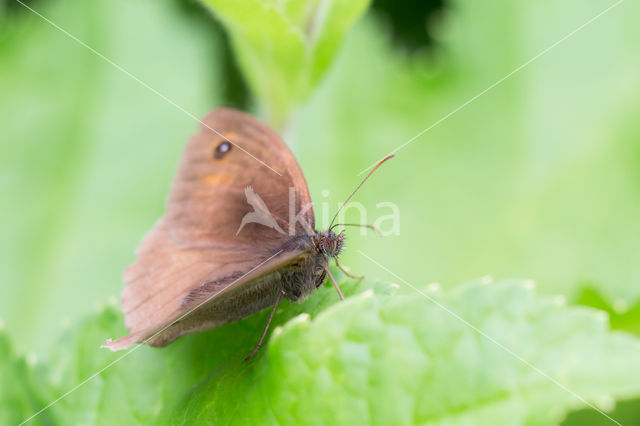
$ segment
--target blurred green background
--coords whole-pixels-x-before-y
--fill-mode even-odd
[[[341,261],[355,272],[389,281],[397,280],[359,254],[360,249],[412,284],[439,281],[445,288],[481,276],[534,278],[543,293],[560,293],[575,301],[587,286],[623,313],[640,295],[640,63],[640,3],[629,1],[622,3],[407,146],[364,187],[357,197],[375,219],[377,202],[391,201],[400,207],[400,235],[383,238],[348,231],[348,246]],[[60,329],[121,293],[121,272],[133,259],[134,247],[164,209],[164,201],[184,145],[197,126],[195,121],[17,3],[6,0],[0,13],[0,218],[0,316],[19,349],[44,355]],[[359,181],[358,173],[614,3],[600,0],[489,1],[451,0],[427,2],[376,2],[349,33],[327,75],[287,119],[283,134],[298,158],[316,203],[329,201],[333,211]],[[221,25],[199,4],[174,0],[129,0],[103,1],[40,0],[27,3],[57,24],[199,118],[218,105],[232,105],[260,115],[264,111],[244,82]]]

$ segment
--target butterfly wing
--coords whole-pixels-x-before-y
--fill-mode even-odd
[[[123,349],[166,328],[179,318],[184,319],[194,308],[194,297],[213,301],[226,292],[251,291],[251,283],[268,272],[308,255],[310,248],[310,235],[314,227],[314,217],[306,181],[295,159],[283,141],[269,128],[252,117],[239,111],[221,108],[215,110],[204,119],[200,132],[189,140],[168,200],[166,215],[158,221],[136,250],[137,260],[125,270],[122,303],[130,335],[106,344],[111,350]],[[244,216],[255,211],[253,206],[266,206],[277,226],[261,223],[245,223],[239,233]],[[299,215],[295,223],[289,224],[290,200],[294,215]],[[157,336],[156,342],[167,345],[172,337]],[[250,193],[258,194],[260,201],[248,200]],[[292,239],[302,243],[291,244]],[[254,312],[264,307],[256,306]]]
[[[282,231],[291,235],[312,231],[315,225],[310,196],[305,178],[290,150],[274,131],[247,114],[229,109],[216,109],[205,119],[201,131],[191,138],[180,165],[169,199],[167,209],[167,218],[172,238],[193,244],[225,246],[254,245],[255,240],[282,240]],[[265,204],[281,229],[255,224],[246,225],[240,234],[236,235],[242,219],[246,214],[254,211],[255,204]],[[296,213],[304,212],[301,216],[302,221],[296,221],[289,230],[290,204]],[[258,199],[252,198],[248,192],[258,195]]]

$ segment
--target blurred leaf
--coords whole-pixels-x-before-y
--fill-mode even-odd
[[[382,17],[391,27],[395,44],[410,50],[415,50],[431,46],[433,42],[433,38],[430,29],[438,22],[438,17],[445,5],[445,0],[406,0],[402,1],[392,0],[373,0],[372,9],[377,11]]]
[[[41,407],[53,399],[54,393],[44,385],[44,374],[43,367],[38,364],[34,354],[27,357],[16,355],[3,325],[0,325],[0,425],[18,424],[33,414]],[[40,424],[48,425],[53,423],[52,412],[42,414],[39,420]]]
[[[612,422],[601,414],[594,410],[590,409],[584,409],[569,414],[566,419],[562,422],[562,426],[611,426]],[[623,425],[635,425],[640,424],[640,399],[635,399],[630,401],[624,401],[616,403],[615,409],[607,414]]]
[[[240,0],[232,2],[221,0],[203,0],[215,13],[229,33],[242,71],[266,111],[269,120],[277,129],[282,129],[292,110],[299,102],[307,97],[326,71],[347,31],[368,6],[369,0],[336,1],[332,0],[290,0],[282,2],[271,0]]]
[[[585,286],[577,297],[577,303],[581,305],[588,306],[607,312],[609,316],[612,329],[628,331],[640,336],[640,301],[630,305],[625,299],[620,299],[611,303],[603,297],[599,291],[591,286]]]
[[[611,328],[615,330],[624,330],[639,335],[640,333],[640,303],[636,302],[631,307],[625,299],[620,299],[612,303],[607,300],[592,286],[586,285],[579,294],[576,302],[579,304],[592,307],[607,312],[610,319]],[[640,424],[640,398],[634,400],[617,402],[614,410],[609,414],[623,425],[631,425]],[[592,426],[603,425],[608,425],[612,423],[596,411],[591,409],[585,409],[571,413],[563,423],[563,426],[577,426],[588,425]]]
[[[382,167],[354,198],[367,210],[362,216],[355,207],[347,215],[347,221],[372,223],[390,210],[376,204],[392,201],[400,210],[400,234],[382,239],[347,229],[353,247],[366,247],[370,255],[409,281],[453,283],[488,274],[501,277],[531,277],[540,283],[543,292],[571,294],[580,282],[612,283],[598,289],[609,298],[636,301],[640,296],[640,133],[637,118],[640,111],[640,31],[636,17],[640,15],[639,2],[623,2],[517,73],[490,90],[397,152],[397,158]],[[358,172],[418,134],[614,3],[608,0],[477,1],[455,0],[446,9],[442,19],[433,29],[439,48],[428,55],[408,55],[390,42],[386,26],[370,16],[352,31],[326,80],[297,116],[289,139],[296,148],[315,201],[318,227],[329,225],[322,207],[332,214],[362,178]],[[355,250],[346,250],[342,261],[357,270],[369,269],[372,265]],[[381,278],[394,279],[377,270]]]
[[[98,314],[71,330],[57,343],[52,356],[52,373],[50,379],[51,385],[61,395],[86,380],[79,390],[73,392],[49,409],[68,424],[147,424],[155,418],[172,391],[178,392],[189,387],[189,377],[175,371],[163,352],[144,347],[130,352],[113,353],[99,348],[100,342],[104,341],[106,336],[119,336],[127,333],[123,326],[122,314],[116,306],[112,305],[106,307]],[[104,372],[95,377],[91,377],[105,368]]]

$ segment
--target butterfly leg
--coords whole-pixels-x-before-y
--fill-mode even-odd
[[[328,267],[329,266],[325,266],[325,269],[331,280],[334,286],[337,291],[341,301],[344,301],[344,298],[342,293],[338,285],[330,271]]]
[[[357,280],[361,280],[365,277],[363,276],[356,276],[350,273],[341,265],[336,257],[335,259],[336,265],[344,274],[353,279]]]
[[[276,309],[280,301],[282,295],[283,294],[279,292],[275,302],[270,313],[268,320],[261,336],[257,345],[251,353],[251,354],[244,359],[244,361],[247,361],[253,357],[257,352],[261,346],[264,339],[268,330]]]

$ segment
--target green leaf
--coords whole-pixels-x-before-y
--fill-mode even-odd
[[[16,355],[4,326],[0,323],[0,424],[6,425],[13,424],[18,424],[33,414],[55,397],[51,389],[43,385],[45,374],[42,364],[38,364],[35,354],[31,354],[27,357]],[[49,412],[43,414],[39,419],[39,423],[46,425],[53,423],[53,413]]]
[[[347,31],[368,6],[369,0],[336,1],[332,0],[298,0],[280,1],[242,0],[231,2],[220,0],[203,0],[204,4],[211,8],[230,34],[237,59],[248,82],[266,111],[269,122],[281,130],[293,108],[308,96],[327,70]]]
[[[366,292],[335,305],[311,319],[305,315],[297,316],[276,331],[264,352],[253,363],[230,362],[214,371],[185,398],[167,422],[174,424],[205,422],[216,424],[276,423],[293,424],[314,420],[324,424],[368,423],[373,424],[496,424],[510,422],[516,424],[557,424],[568,410],[584,405],[580,400],[422,296],[394,296],[389,298]],[[634,396],[640,394],[640,340],[625,334],[608,331],[606,317],[594,310],[560,306],[554,298],[538,298],[520,282],[503,282],[490,285],[471,283],[450,294],[430,294],[441,303],[577,394],[593,403],[608,405],[613,398]]]
[[[579,304],[592,307],[604,311],[609,315],[611,328],[615,330],[624,330],[639,335],[640,333],[640,302],[630,305],[626,300],[621,299],[611,302],[601,295],[599,291],[591,285],[585,285],[578,294],[576,301]],[[640,419],[640,399],[635,399],[616,403],[615,409],[610,415],[623,425],[632,424],[637,424]],[[612,424],[609,420],[605,418],[599,413],[591,409],[585,409],[571,413],[563,423],[563,426],[579,426],[588,424],[592,426]]]
[[[577,299],[577,303],[582,305],[589,306],[605,311],[609,315],[612,329],[622,330],[630,332],[640,336],[640,301],[630,305],[626,300],[622,299],[617,300],[612,303],[602,296],[600,292],[592,286],[585,286],[578,295]]]
[[[233,369],[243,365],[242,359],[248,355],[256,344],[269,312],[264,311],[245,320],[208,332],[192,334],[183,338],[166,348],[156,349],[141,345],[133,350],[113,353],[98,347],[107,339],[125,335],[122,316],[116,304],[109,304],[93,317],[66,332],[62,339],[58,341],[50,358],[49,372],[45,382],[47,387],[53,389],[55,397],[62,395],[82,382],[81,387],[64,398],[46,411],[51,416],[64,420],[64,424],[146,424],[154,422],[175,411],[183,399],[200,383],[217,370],[226,368]],[[328,285],[315,292],[313,297],[301,304],[283,302],[273,322],[275,328],[302,312],[307,312],[316,315],[334,304],[338,299],[335,289]],[[349,281],[341,284],[345,297],[366,289],[375,289],[380,295],[389,294],[395,289],[387,284]]]
[[[268,343],[250,363],[241,361],[254,345],[269,312],[264,311],[242,321],[206,332],[189,335],[161,350],[142,346],[128,352],[113,353],[96,348],[105,339],[123,334],[121,313],[113,306],[107,306],[98,315],[69,331],[56,346],[46,380],[26,391],[21,391],[28,381],[1,394],[4,406],[20,397],[24,407],[14,417],[25,417],[44,405],[46,397],[26,405],[24,392],[33,397],[32,389],[50,389],[47,395],[51,400],[81,383],[87,382],[43,413],[41,420],[77,424],[129,424],[133,423],[200,424],[297,424],[301,422],[391,424],[558,424],[568,411],[586,406],[576,395],[609,410],[614,400],[640,396],[640,340],[627,334],[609,331],[606,314],[589,308],[564,306],[557,298],[535,296],[528,282],[508,281],[486,285],[475,281],[446,294],[426,286],[424,294],[394,295],[389,285],[344,281],[340,284],[348,298],[339,304],[334,289],[327,284],[301,305],[284,302],[277,312]],[[452,315],[452,311],[491,338],[485,337]],[[555,383],[512,354],[527,361],[562,385]],[[508,354],[497,342],[514,352]],[[4,342],[1,355],[7,359]]]
[[[594,410],[588,410],[584,409],[570,414],[562,424],[562,426],[611,426],[613,423],[601,414]],[[636,399],[629,401],[624,401],[616,403],[615,411],[609,413],[616,421],[623,425],[632,425],[639,424],[640,418],[640,399]]]

